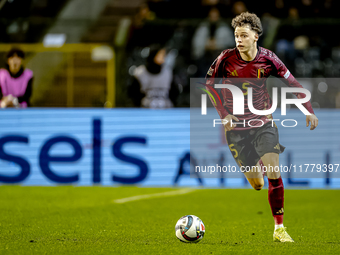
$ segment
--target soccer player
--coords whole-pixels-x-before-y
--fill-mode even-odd
[[[254,14],[243,12],[232,20],[236,45],[233,49],[224,50],[212,64],[207,74],[206,88],[210,91],[212,95],[217,93],[220,97],[221,101],[212,102],[224,123],[228,145],[239,167],[246,166],[251,166],[251,171],[244,172],[246,178],[255,190],[261,190],[264,184],[264,173],[258,169],[267,169],[268,186],[268,198],[275,224],[273,239],[280,242],[294,242],[287,232],[283,224],[284,204],[284,186],[278,169],[279,165],[279,155],[286,148],[279,144],[278,130],[270,115],[255,115],[248,109],[247,98],[245,95],[244,115],[233,116],[233,98],[231,92],[227,88],[214,89],[214,78],[222,79],[223,83],[238,86],[246,96],[249,87],[253,92],[253,104],[255,109],[260,110],[270,109],[272,103],[266,87],[266,78],[272,75],[283,79],[287,86],[303,88],[276,55],[271,51],[258,46],[257,42],[262,33],[262,27],[260,19]],[[306,126],[313,130],[317,127],[318,121],[309,101],[302,105],[312,114],[306,116]],[[304,98],[306,94],[296,93],[297,98]],[[253,120],[250,126],[246,124],[249,120]],[[229,80],[231,78],[238,78],[235,83],[235,79]]]

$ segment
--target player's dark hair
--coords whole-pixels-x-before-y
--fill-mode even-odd
[[[250,26],[251,30],[255,31],[259,36],[261,36],[263,32],[262,25],[259,17],[255,14],[247,12],[244,12],[242,13],[234,18],[233,18],[232,22],[232,26],[235,30],[237,26],[238,27],[242,27],[248,25]]]
[[[14,56],[15,55],[16,55],[21,58],[23,59],[25,58],[25,54],[21,49],[17,48],[12,48],[7,54],[6,58],[8,59],[9,58]]]

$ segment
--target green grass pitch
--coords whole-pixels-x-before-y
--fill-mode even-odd
[[[272,242],[273,222],[267,198],[267,190],[257,191],[249,189],[198,189],[186,194],[137,200],[118,204],[113,200],[140,195],[168,192],[177,189],[167,188],[107,187],[75,187],[69,186],[40,187],[0,186],[0,254],[196,254],[340,254],[340,190],[285,190],[285,218],[284,222],[289,234],[295,239],[295,243],[276,243]],[[174,228],[178,219],[187,214],[198,215],[206,225],[206,234],[201,242],[194,244],[181,243],[175,236]]]

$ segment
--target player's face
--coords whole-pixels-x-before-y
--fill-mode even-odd
[[[252,30],[251,30],[249,26],[245,26],[241,27],[236,27],[235,32],[234,31],[236,46],[240,52],[247,52],[256,47],[256,43],[258,39],[258,34]]]
[[[12,74],[16,74],[20,69],[22,65],[22,59],[15,54],[12,57],[8,58],[8,62],[9,68]]]

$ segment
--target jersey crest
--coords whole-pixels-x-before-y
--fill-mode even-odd
[[[215,70],[211,67],[210,67],[207,73],[207,75],[212,76],[212,75],[214,71]]]
[[[264,69],[257,69],[257,78],[263,78],[264,76]]]

